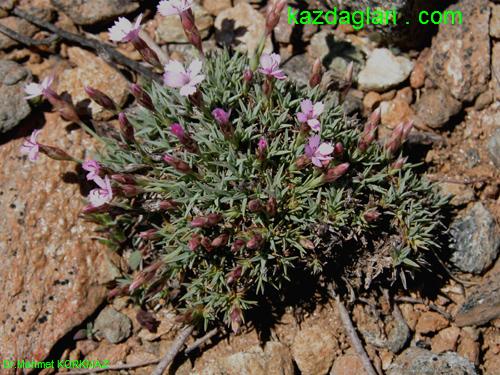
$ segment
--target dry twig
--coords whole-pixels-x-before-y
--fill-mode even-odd
[[[52,35],[46,38],[38,40],[28,37],[17,32],[1,24],[0,25],[0,33],[4,34],[10,38],[18,42],[28,46],[41,46],[50,45],[59,38],[57,35]]]
[[[191,352],[198,348],[203,344],[209,340],[219,332],[218,328],[215,328],[208,332],[202,337],[194,341],[194,343],[190,345],[185,349],[184,354],[187,355]]]
[[[439,308],[439,307],[432,303],[427,303],[423,299],[415,298],[407,296],[394,296],[394,301],[400,302],[404,302],[416,304],[423,304],[428,306],[430,310],[432,310],[440,314],[448,320],[450,321],[453,319],[451,314]]]
[[[95,51],[104,59],[107,61],[113,61],[126,67],[152,80],[161,82],[161,77],[148,68],[135,61],[128,58],[114,49],[111,45],[104,44],[96,40],[92,40],[70,32],[60,29],[53,24],[42,20],[17,8],[16,8],[11,12],[15,15],[26,20],[31,23],[39,27],[50,31],[63,39],[91,49]]]
[[[363,364],[364,368],[368,375],[378,375],[373,366],[360,340],[351,320],[348,312],[346,308],[338,296],[335,298],[340,317],[346,331],[350,339],[351,344],[356,351],[361,360]]]
[[[195,327],[191,325],[186,327],[179,333],[167,352],[162,358],[155,370],[153,371],[152,375],[162,375],[167,367],[168,367],[182,348],[185,343],[192,333]]]

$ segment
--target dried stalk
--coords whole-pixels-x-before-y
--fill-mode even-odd
[[[346,308],[338,296],[335,298],[340,317],[346,331],[350,339],[352,345],[356,351],[361,360],[363,364],[364,368],[368,375],[378,375],[373,366],[360,340],[351,320],[348,312]]]
[[[22,44],[29,46],[41,46],[50,45],[59,38],[57,35],[52,35],[46,38],[39,40],[34,39],[21,34],[1,24],[0,25],[0,33],[4,34],[10,38]]]
[[[180,332],[167,352],[163,357],[160,362],[156,368],[151,375],[162,375],[168,366],[169,366],[176,356],[181,350],[183,346],[188,339],[191,335],[195,327],[191,325],[186,327]]]
[[[148,68],[135,61],[133,61],[117,51],[111,46],[92,39],[85,38],[79,35],[60,29],[53,24],[42,20],[17,8],[16,8],[11,12],[15,15],[26,20],[31,23],[39,27],[50,31],[63,39],[91,49],[97,52],[101,57],[107,61],[113,61],[124,66],[149,79],[161,82],[161,77]]]

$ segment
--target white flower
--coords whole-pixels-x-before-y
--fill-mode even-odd
[[[193,5],[193,0],[162,0],[158,6],[158,10],[161,15],[166,16],[175,15],[179,15],[183,12],[189,10]]]
[[[54,78],[53,76],[49,76],[45,78],[44,78],[41,83],[31,83],[25,86],[24,90],[26,94],[29,94],[24,98],[26,99],[30,99],[38,97],[44,95],[44,91],[49,89],[53,82]]]
[[[90,203],[93,207],[99,207],[110,202],[113,198],[113,194],[111,185],[109,177],[105,175],[104,181],[102,178],[98,177],[95,178],[94,181],[100,188],[93,189],[89,194],[88,199]]]
[[[143,15],[141,13],[133,24],[127,19],[123,17],[119,17],[115,23],[109,30],[109,36],[110,40],[118,42],[129,42],[138,36]]]
[[[187,69],[178,61],[173,60],[166,64],[164,68],[165,72],[163,77],[165,85],[174,88],[180,88],[180,95],[187,96],[194,94],[196,91],[196,85],[202,82],[206,75],[201,74],[202,64],[201,60],[198,59],[193,61]]]

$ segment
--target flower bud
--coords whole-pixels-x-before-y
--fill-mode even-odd
[[[394,170],[398,170],[402,168],[407,161],[408,159],[408,157],[400,157],[392,164],[390,168]]]
[[[224,233],[220,235],[213,240],[212,240],[211,245],[214,249],[215,248],[226,246],[229,240],[229,235],[226,233]]]
[[[300,238],[299,242],[301,246],[308,250],[314,250],[315,248],[315,247],[314,243],[310,240],[306,238]]]
[[[211,252],[213,249],[212,243],[210,239],[206,237],[203,237],[201,241],[201,245],[207,252]]]
[[[52,159],[60,161],[74,161],[74,158],[69,155],[64,151],[59,148],[45,145],[41,144],[39,144],[39,148],[40,152]]]
[[[82,214],[87,215],[101,213],[106,213],[110,211],[111,207],[110,205],[106,204],[96,207],[92,206],[94,205],[88,205],[83,208],[81,212]]]
[[[246,68],[243,75],[243,79],[246,83],[250,83],[253,79],[253,74],[252,70],[251,70],[247,68],[247,70]]]
[[[131,143],[135,142],[134,129],[133,127],[128,120],[128,119],[125,113],[121,112],[118,116],[119,123],[120,125],[120,129],[124,139],[128,142],[132,142]]]
[[[150,200],[143,203],[142,206],[143,209],[148,212],[159,212],[163,211],[174,210],[178,208],[179,204],[176,202],[172,200]]]
[[[277,201],[275,197],[270,197],[267,202],[266,207],[266,213],[271,217],[272,217],[276,216],[277,212]]]
[[[257,233],[246,243],[246,247],[251,250],[255,250],[259,249],[262,245],[264,241],[262,235],[261,235]]]
[[[135,178],[130,175],[124,174],[113,174],[112,176],[111,174],[111,179],[121,184],[127,185],[135,185],[136,183]]]
[[[379,211],[375,208],[367,211],[363,214],[363,216],[366,221],[366,222],[371,223],[377,221],[381,215]]]
[[[339,165],[338,165],[333,168],[328,169],[324,175],[323,176],[323,181],[324,183],[328,183],[336,181],[337,179],[341,177],[348,171],[350,164],[348,163],[343,163]]]
[[[191,167],[185,162],[177,158],[173,157],[169,155],[165,155],[163,158],[164,161],[178,171],[178,172],[183,173],[191,173],[192,171]]]
[[[336,143],[334,147],[334,151],[333,152],[334,156],[338,158],[342,156],[344,152],[344,147],[341,142],[337,143]]]
[[[80,122],[80,118],[73,104],[66,101],[60,96],[50,89],[46,89],[44,92],[45,97],[59,113],[60,116],[66,121],[78,123]]]
[[[414,122],[410,121],[405,123],[400,123],[393,131],[389,139],[385,145],[386,150],[391,154],[394,154],[401,146],[405,142],[409,135],[413,127],[413,123]]]
[[[188,151],[193,152],[197,152],[198,148],[195,142],[190,136],[190,135],[186,133],[180,124],[176,123],[175,123],[171,125],[170,129],[172,133],[175,136],[179,139],[180,143],[184,145]]]
[[[305,155],[303,155],[297,159],[295,163],[296,168],[299,170],[300,170],[308,166],[311,162],[310,158]]]
[[[235,253],[241,250],[245,245],[245,241],[242,240],[242,239],[238,239],[234,241],[231,247],[231,251],[234,253]]]
[[[243,270],[241,265],[239,265],[233,269],[228,275],[227,280],[226,280],[228,284],[231,284],[238,280],[241,276],[242,274],[242,270]]]
[[[221,214],[211,213],[208,216],[208,223],[210,226],[214,226],[221,222],[223,218]]]
[[[220,126],[229,124],[230,117],[231,113],[231,110],[227,111],[227,112],[221,108],[216,108],[212,111],[212,115],[218,123]]]
[[[130,90],[132,94],[140,105],[147,109],[151,111],[155,111],[155,109],[151,98],[149,94],[140,86],[136,84],[132,84],[131,86],[130,84]]]
[[[263,207],[261,202],[260,199],[253,199],[248,202],[248,208],[250,212],[255,213],[262,211]]]
[[[114,101],[107,95],[101,91],[93,88],[89,86],[85,86],[84,89],[88,96],[94,101],[98,104],[105,109],[113,112],[116,111],[117,107]]]
[[[191,251],[195,251],[201,244],[202,236],[198,234],[194,233],[188,243],[188,247]]]
[[[239,331],[243,320],[242,313],[241,309],[238,307],[233,307],[230,314],[230,323],[233,333],[238,333]]]
[[[358,147],[364,153],[375,139],[376,131],[381,119],[381,111],[380,106],[371,114],[365,126],[359,142]]]
[[[161,62],[156,52],[138,35],[131,40],[134,47],[141,55],[146,62],[155,67],[161,68],[162,66]]]
[[[260,161],[264,161],[265,160],[268,147],[268,143],[266,139],[263,137],[262,136],[259,140],[256,155],[257,153],[257,157]]]
[[[149,229],[149,230],[141,232],[137,235],[142,239],[147,240],[151,240],[157,238],[159,233],[157,229]]]
[[[273,3],[269,10],[267,14],[266,21],[266,35],[270,35],[274,29],[278,24],[281,16],[281,12],[282,12],[287,2],[286,0],[277,0],[277,1]]]
[[[127,197],[134,197],[144,192],[144,190],[134,185],[121,185],[120,188],[122,194]]]
[[[202,55],[204,54],[202,46],[202,41],[200,33],[195,23],[195,18],[192,9],[188,9],[180,13],[181,22],[186,36],[189,42],[198,49],[198,50]]]
[[[320,58],[317,58],[314,63],[312,68],[310,77],[309,81],[309,85],[312,89],[313,88],[317,86],[321,83],[322,77],[322,63]]]

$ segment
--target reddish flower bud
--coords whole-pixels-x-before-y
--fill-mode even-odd
[[[191,226],[197,228],[203,228],[208,226],[208,218],[206,217],[195,217],[190,223]]]
[[[255,213],[262,211],[263,207],[262,203],[261,203],[260,199],[253,199],[248,202],[248,208],[250,212]]]
[[[206,237],[203,237],[200,243],[203,248],[208,252],[211,252],[213,249],[212,243],[210,239]]]
[[[295,163],[296,168],[299,170],[300,170],[306,167],[311,163],[311,159],[307,156],[305,155],[303,155],[297,159]]]
[[[257,153],[257,157],[260,161],[264,161],[265,160],[268,147],[268,143],[266,139],[263,137],[262,136],[259,140],[256,155]]]
[[[48,156],[49,158],[60,161],[74,161],[74,159],[64,151],[56,147],[49,146],[41,144],[38,144],[40,152]]]
[[[162,66],[161,62],[156,52],[137,34],[131,41],[135,49],[140,53],[144,60],[151,65],[156,67],[161,68]]]
[[[306,238],[300,238],[299,242],[301,245],[303,247],[308,250],[314,250],[315,248],[315,247],[314,243],[310,240]]]
[[[266,213],[271,217],[272,217],[276,216],[277,212],[277,201],[275,197],[270,197],[267,202],[266,207]]]
[[[96,207],[89,205],[85,206],[82,210],[82,214],[87,215],[101,213],[105,213],[110,211],[111,207],[110,205],[106,204]]]
[[[132,94],[140,105],[151,111],[155,111],[155,109],[151,98],[149,95],[143,88],[136,84],[132,84],[130,87],[130,90]]]
[[[142,239],[147,240],[151,240],[157,238],[158,236],[158,230],[156,229],[149,229],[149,230],[141,232],[137,235]]]
[[[60,116],[66,121],[78,123],[80,122],[80,118],[73,104],[66,101],[60,96],[50,89],[43,90],[45,97],[59,113]]]
[[[266,35],[270,35],[274,29],[278,24],[281,16],[281,12],[282,12],[287,2],[286,0],[277,0],[277,1],[273,3],[269,10],[267,14],[266,21]]]
[[[364,153],[375,139],[376,131],[380,122],[381,118],[381,111],[380,106],[371,114],[365,126],[359,142],[358,147]]]
[[[135,185],[136,183],[135,178],[130,175],[126,174],[113,174],[112,176],[111,174],[111,179],[121,184],[130,185]]]
[[[322,63],[320,58],[317,58],[314,63],[312,68],[310,77],[309,81],[309,85],[312,89],[313,88],[317,86],[321,83],[322,77]]]
[[[239,332],[243,320],[241,308],[237,307],[234,307],[231,312],[230,315],[230,320],[231,328],[233,332],[235,334]]]
[[[245,241],[242,240],[242,239],[238,239],[234,241],[231,247],[231,251],[234,253],[235,253],[242,249],[245,245]]]
[[[194,141],[190,136],[191,135],[187,134],[180,124],[176,123],[173,123],[170,128],[172,133],[175,136],[179,139],[180,143],[184,145],[188,151],[193,152],[197,152],[198,148]]]
[[[394,170],[398,170],[402,168],[407,161],[408,159],[408,157],[403,157],[399,158],[392,164],[390,168]]]
[[[110,111],[116,111],[117,107],[114,101],[107,95],[101,91],[93,88],[89,86],[85,86],[84,89],[88,96],[94,101],[102,107]]]
[[[212,240],[211,245],[214,249],[215,248],[226,246],[229,240],[229,235],[226,233],[224,233],[220,235],[213,240]]]
[[[218,223],[222,221],[223,217],[221,214],[211,213],[208,216],[208,223],[210,226],[214,226],[218,224]]]
[[[144,192],[144,190],[134,185],[121,185],[120,188],[121,193],[125,196],[128,197],[134,197]]]
[[[228,275],[227,280],[226,280],[228,284],[231,284],[238,280],[241,277],[243,268],[241,267],[243,266],[239,265],[233,269]]]
[[[263,245],[264,241],[262,235],[261,235],[257,233],[246,243],[246,247],[251,250],[256,250],[260,248]]]
[[[195,251],[201,244],[202,236],[198,234],[194,233],[188,243],[188,247],[191,251]]]
[[[173,157],[169,155],[165,155],[163,158],[164,161],[178,171],[178,172],[183,173],[190,173],[193,171],[192,170],[189,165],[185,162],[177,158]]]
[[[132,142],[131,143],[135,142],[134,129],[133,127],[128,120],[128,119],[125,113],[121,112],[118,116],[119,123],[120,125],[120,129],[124,139],[128,142]]]
[[[179,204],[173,200],[165,200],[159,202],[159,206],[161,210],[175,210],[179,208]]]
[[[363,214],[364,219],[369,223],[371,223],[377,221],[381,215],[379,211],[375,208],[367,211]]]
[[[413,127],[413,123],[414,122],[410,121],[405,123],[400,123],[393,131],[389,139],[385,145],[386,150],[391,154],[394,154],[401,146],[406,140]]]
[[[180,13],[181,22],[186,36],[189,42],[198,49],[198,50],[203,56],[202,39],[200,33],[195,23],[195,18],[193,13],[191,9],[188,9]]]
[[[253,79],[253,74],[252,70],[248,69],[245,69],[243,76],[243,80],[247,83],[250,83]]]
[[[328,169],[326,173],[324,174],[323,179],[324,183],[329,183],[335,181],[339,178],[343,176],[348,170],[350,165],[349,163],[344,163],[342,164],[336,166],[336,167]]]
[[[337,158],[342,156],[344,152],[344,145],[343,147],[342,143],[336,143],[334,147],[334,149],[333,153],[336,158],[337,156]]]

